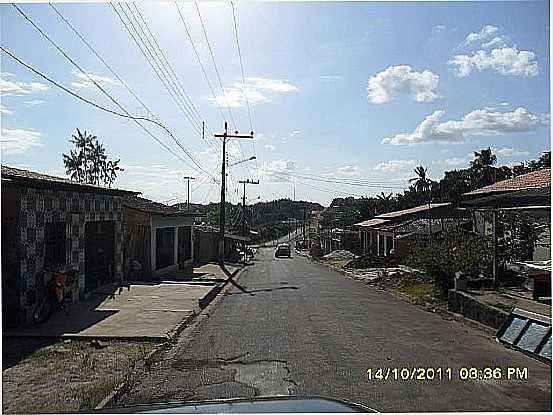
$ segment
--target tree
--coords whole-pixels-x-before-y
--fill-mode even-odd
[[[425,194],[428,204],[428,212],[429,232],[429,236],[432,237],[432,229],[431,206],[431,200],[432,202],[431,193],[431,188],[432,182],[427,176],[427,169],[421,165],[414,169],[414,171],[418,176],[410,179],[408,181],[414,183],[414,188],[417,193],[420,192],[423,196],[423,198]]]
[[[493,165],[497,164],[497,158],[489,146],[487,149],[483,149],[479,152],[475,151],[474,154],[475,159],[470,163],[476,182],[477,187],[481,187],[489,185],[497,181]]]
[[[99,185],[103,184],[111,187],[117,176],[117,174],[124,169],[119,166],[120,160],[108,160],[104,146],[98,142],[97,137],[77,129],[77,135],[72,135],[73,139],[69,141],[75,145],[75,149],[70,150],[70,154],[62,154],[67,176],[78,182]]]

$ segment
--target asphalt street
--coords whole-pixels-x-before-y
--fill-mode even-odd
[[[551,411],[551,367],[501,345],[488,333],[469,324],[443,318],[297,255],[290,259],[273,257],[273,248],[260,248],[252,266],[246,267],[232,286],[209,306],[192,326],[183,331],[176,345],[150,373],[117,403],[123,405],[171,401],[279,395],[315,395],[341,398],[366,405],[380,411]],[[452,368],[452,380],[395,380],[392,375],[386,380],[368,380],[367,369],[422,368]],[[469,367],[502,369],[503,380],[458,380],[458,370]],[[528,380],[505,380],[507,367],[527,368]]]

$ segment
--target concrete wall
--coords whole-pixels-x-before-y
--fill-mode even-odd
[[[449,290],[448,295],[448,309],[453,312],[460,314],[472,320],[477,321],[490,327],[497,329],[499,329],[508,317],[508,313],[504,311],[488,305],[479,302],[476,298],[465,292],[454,290]]]

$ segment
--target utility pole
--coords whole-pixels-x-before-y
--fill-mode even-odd
[[[304,202],[303,211],[303,216],[302,231],[303,239],[305,242],[305,234],[306,216],[306,202]]]
[[[226,180],[226,141],[230,138],[236,138],[253,139],[253,131],[248,135],[239,135],[237,130],[234,134],[228,134],[228,123],[225,121],[223,134],[215,134],[214,137],[222,139],[222,155],[221,188],[220,217],[219,219],[220,223],[219,252],[219,263],[224,264],[224,255],[225,251],[224,247],[225,231],[225,209],[226,199],[225,201],[226,190],[225,186]]]
[[[242,205],[243,209],[242,220],[242,236],[246,236],[246,209],[245,205],[246,201],[246,185],[249,184],[259,184],[259,181],[255,181],[248,179],[246,180],[240,180],[239,183],[244,185],[243,186],[243,201]]]
[[[259,181],[255,181],[248,179],[246,180],[240,180],[238,183],[243,184],[243,188],[242,215],[242,236],[246,237],[247,236],[246,227],[246,184],[259,184]],[[247,261],[247,256],[246,241],[244,241],[244,263],[248,262]]]
[[[184,176],[183,179],[187,180],[187,210],[190,211],[190,180],[194,180],[196,178],[189,176]]]

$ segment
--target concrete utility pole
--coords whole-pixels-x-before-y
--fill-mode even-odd
[[[259,181],[255,181],[248,179],[246,180],[240,180],[239,183],[244,185],[243,186],[243,201],[242,206],[243,210],[242,219],[242,236],[247,236],[246,233],[246,209],[245,205],[246,201],[246,184],[259,184]]]
[[[239,135],[237,130],[234,134],[228,134],[228,123],[225,121],[223,134],[215,134],[214,137],[222,139],[222,153],[221,190],[220,215],[219,221],[220,221],[219,254],[219,263],[224,264],[224,249],[225,227],[225,205],[226,201],[225,198],[226,190],[225,186],[226,180],[226,141],[230,138],[236,138],[253,139],[254,134],[252,130],[249,135]]]
[[[190,180],[194,180],[196,178],[189,176],[184,176],[183,179],[187,180],[187,210],[190,211]]]

